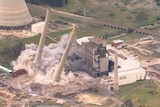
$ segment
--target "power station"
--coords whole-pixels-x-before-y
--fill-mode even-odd
[[[25,0],[0,0],[0,29],[5,30],[13,30],[24,29],[29,26],[30,26],[31,22],[32,22],[32,18],[26,5]]]
[[[146,75],[146,71],[141,67],[139,61],[134,58],[129,56],[124,53],[121,52],[120,48],[121,48],[126,45],[120,40],[113,41],[113,43],[111,44],[107,44],[105,39],[104,39],[101,37],[96,37],[90,36],[92,37],[83,37],[76,40],[77,44],[82,48],[82,52],[81,52],[84,62],[84,67],[87,73],[88,72],[91,76],[95,77],[104,76],[102,75],[107,75],[114,81],[112,85],[116,91],[117,90],[118,90],[120,85],[124,85],[136,82],[136,81],[145,79]]]
[[[66,28],[72,31],[68,34],[64,34],[60,41],[55,43],[53,39],[60,40],[55,36],[50,36],[53,29],[55,29],[54,23],[50,20],[52,9],[48,8],[46,12],[45,21],[38,22],[34,24],[31,22],[34,22],[26,5],[25,0],[0,0],[0,30],[3,33],[20,34],[30,32],[40,37],[39,44],[34,43],[25,45],[25,50],[22,51],[20,55],[16,60],[12,62],[13,70],[9,69],[0,64],[0,104],[1,100],[9,107],[16,106],[14,107],[19,107],[22,105],[26,107],[29,107],[29,104],[40,104],[53,101],[58,104],[67,104],[67,106],[71,104],[80,106],[106,105],[107,100],[114,100],[114,104],[111,106],[117,106],[122,105],[123,102],[116,98],[117,92],[119,93],[123,89],[121,86],[133,83],[138,81],[147,79],[147,75],[146,71],[149,70],[140,64],[140,60],[132,54],[127,46],[123,40],[113,40],[111,44],[108,44],[106,38],[103,36],[99,36],[95,35],[86,37],[79,38],[75,40],[75,38],[78,28],[76,24],[70,23],[65,26],[61,25],[64,28]],[[86,25],[86,11],[84,7],[84,17],[83,21]],[[45,45],[46,38],[52,40],[49,44]],[[141,42],[147,40],[145,36]],[[133,3],[137,0],[132,0]],[[89,99],[89,102],[84,102]],[[106,27],[110,25],[105,24]],[[32,29],[25,29],[30,27]],[[41,33],[41,36],[37,35]],[[115,94],[113,97],[109,97]],[[122,27],[117,26],[118,28]],[[84,27],[85,30],[85,24]]]

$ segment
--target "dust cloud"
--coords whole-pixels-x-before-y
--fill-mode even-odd
[[[53,84],[53,79],[54,71],[56,70],[56,66],[57,66],[61,58],[67,44],[69,38],[69,34],[64,34],[61,39],[57,44],[52,43],[47,46],[44,46],[43,51],[41,58],[41,62],[40,62],[37,64],[34,63],[35,55],[36,57],[36,52],[38,47],[37,45],[32,43],[33,44],[26,44],[25,46],[25,50],[21,52],[21,53],[17,60],[12,62],[14,72],[15,71],[19,69],[25,69],[28,73],[29,76],[34,76],[34,82],[44,84]],[[65,82],[69,81],[67,79],[67,77],[65,77],[65,73],[63,73],[62,76],[62,80],[64,80]],[[73,52],[69,54],[72,56],[72,55]],[[71,73],[67,76],[69,76],[72,75]]]

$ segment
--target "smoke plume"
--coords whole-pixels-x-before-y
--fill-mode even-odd
[[[53,82],[53,76],[58,64],[59,63],[66,46],[69,38],[69,34],[64,34],[61,39],[58,43],[59,44],[52,43],[47,46],[44,46],[43,51],[41,58],[41,62],[40,62],[37,64],[34,63],[34,61],[36,54],[38,46],[35,44],[26,44],[25,46],[25,50],[21,52],[21,53],[17,60],[12,62],[13,68],[13,70],[25,69],[28,73],[29,76],[33,76],[34,78],[34,82],[44,84],[56,84],[54,83]],[[67,60],[65,64],[65,71],[79,71],[83,68],[82,66],[83,64],[82,65],[81,51],[82,53],[81,47],[80,47],[75,43],[73,43]],[[61,82],[57,84],[59,84],[63,84],[69,81],[73,75],[71,72],[66,76],[64,72],[63,72],[61,76],[61,81],[64,81],[61,83]]]
[[[25,46],[25,50],[21,52],[21,53],[17,60],[12,62],[13,68],[13,70],[24,69],[27,71],[29,76],[35,76],[35,82],[38,82],[43,84],[47,84],[52,83],[53,80],[52,79],[54,73],[55,67],[59,62],[61,58],[63,53],[69,37],[69,34],[65,34],[61,39],[58,44],[56,44],[52,43],[47,46],[44,46],[43,51],[41,58],[41,62],[37,63],[39,64],[34,64],[34,60],[36,55],[36,52],[38,47],[37,45],[32,43],[33,44],[26,44]]]

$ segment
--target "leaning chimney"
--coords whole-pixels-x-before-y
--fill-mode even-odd
[[[41,35],[38,47],[36,55],[34,62],[37,63],[41,61],[41,57],[43,50],[44,45],[46,36],[47,34],[48,25],[50,17],[51,11],[50,7],[49,9],[47,9],[45,20],[45,23],[43,31]]]
[[[61,74],[64,67],[65,62],[68,56],[72,43],[74,39],[77,28],[76,24],[75,26],[74,24],[73,27],[72,31],[70,35],[70,37],[68,41],[67,45],[64,52],[59,64],[57,69],[54,74],[53,80],[55,81],[59,81],[60,79]]]

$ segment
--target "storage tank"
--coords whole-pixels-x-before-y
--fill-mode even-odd
[[[27,26],[31,24],[32,20],[32,18],[30,14],[26,5],[25,0],[0,0],[0,29],[9,30],[23,29]]]

